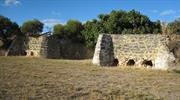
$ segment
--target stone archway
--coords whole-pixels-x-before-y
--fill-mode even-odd
[[[125,64],[128,66],[134,66],[135,65],[135,61],[133,59],[129,59],[127,63]]]
[[[112,67],[113,66],[118,66],[119,64],[119,62],[117,58],[116,57],[113,61]]]
[[[32,50],[30,53],[30,56],[34,56],[34,52]]]
[[[153,65],[152,61],[150,60],[144,60],[142,63],[143,66],[145,67],[149,66],[152,67]]]

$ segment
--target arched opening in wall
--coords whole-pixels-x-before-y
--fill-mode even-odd
[[[132,66],[135,65],[135,61],[132,59],[130,59],[127,63],[126,65],[128,66]]]
[[[152,67],[153,65],[152,61],[150,60],[144,60],[142,63],[143,66],[145,67],[149,66]]]
[[[30,56],[34,56],[34,52],[31,51],[30,54]]]
[[[117,58],[116,57],[113,61],[113,66],[118,66],[119,62]]]

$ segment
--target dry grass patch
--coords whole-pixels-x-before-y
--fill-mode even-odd
[[[160,71],[132,68],[134,69],[126,68],[122,68],[116,67],[110,68],[100,67],[92,65],[90,60],[61,60],[47,59],[37,58],[15,57],[0,57],[0,99],[7,100],[17,100],[22,99],[26,100],[49,99],[53,100],[76,99],[88,99],[92,100],[99,99],[121,99],[119,100],[128,99],[151,99],[159,99],[176,100],[180,99],[180,74],[176,72]]]

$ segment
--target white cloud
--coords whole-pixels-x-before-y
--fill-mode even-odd
[[[65,25],[65,23],[57,19],[49,18],[51,19],[45,19],[40,22],[43,22],[44,24],[44,28],[43,32],[47,32],[52,31],[54,25],[59,24]]]
[[[60,20],[56,19],[45,19],[41,21],[45,24],[43,25],[47,26],[52,27],[57,24],[61,23]]]
[[[41,21],[44,23],[44,27],[43,32],[47,32],[52,31],[54,25],[61,23],[60,22],[60,20],[56,19],[45,19]]]
[[[4,5],[7,6],[18,5],[22,3],[18,0],[4,0]]]
[[[164,16],[171,15],[176,13],[176,11],[172,10],[167,10],[162,12],[161,11],[160,16]]]

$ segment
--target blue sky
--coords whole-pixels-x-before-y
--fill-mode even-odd
[[[67,20],[71,19],[75,19],[84,22],[91,19],[96,18],[98,14],[105,13],[109,13],[113,10],[130,10],[134,9],[148,16],[149,16],[150,19],[154,21],[159,19],[159,20],[163,21],[168,22],[172,21],[179,17],[180,17],[180,0],[0,0],[0,15],[6,16],[7,17],[21,25],[24,21],[29,20],[36,18],[43,22],[45,25],[50,27],[54,25],[54,24],[61,23],[63,24],[67,22]]]

